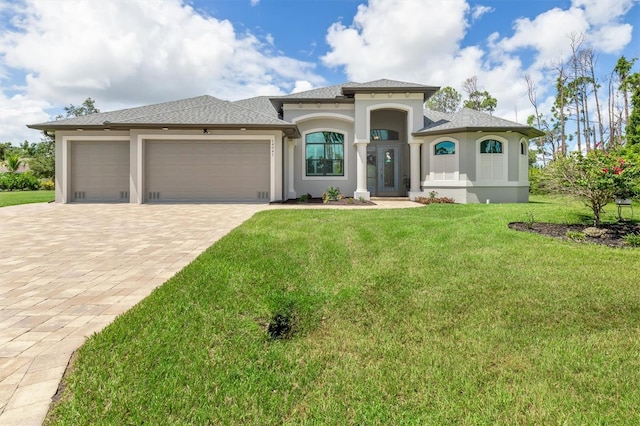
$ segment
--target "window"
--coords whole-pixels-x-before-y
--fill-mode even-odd
[[[344,176],[344,135],[340,133],[328,131],[308,133],[305,137],[305,149],[306,171],[306,176]]]
[[[489,137],[489,138],[478,140],[476,148],[480,151],[476,159],[477,177],[476,179],[481,182],[494,181],[506,181],[508,177],[507,175],[508,169],[508,158],[507,153],[508,145],[507,140],[497,137]]]
[[[459,160],[457,152],[457,145],[459,142],[452,138],[444,137],[431,143],[429,150],[433,155],[429,155],[430,159],[429,161],[430,173],[429,179],[433,181],[455,181],[459,180]]]
[[[526,146],[524,142],[521,142],[520,145],[521,155],[527,155],[527,153]]]
[[[481,142],[480,147],[480,154],[503,154],[503,149],[502,142],[492,139],[488,139]]]
[[[444,141],[436,144],[434,150],[434,155],[451,155],[455,154],[455,143],[451,141]]]
[[[396,131],[388,129],[372,129],[370,133],[370,139],[373,140],[399,140],[399,133]]]

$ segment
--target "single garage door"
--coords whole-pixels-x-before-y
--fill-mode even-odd
[[[71,145],[70,200],[80,202],[129,202],[129,141],[73,141]]]
[[[196,202],[219,201],[242,201],[269,202],[270,174],[270,156],[269,141],[146,141],[146,201],[173,201]]]

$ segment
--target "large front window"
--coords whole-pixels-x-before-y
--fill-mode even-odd
[[[344,176],[344,135],[340,133],[328,131],[322,131],[306,134],[305,142],[306,176]]]

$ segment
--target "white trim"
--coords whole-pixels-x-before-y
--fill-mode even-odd
[[[241,140],[270,142],[270,201],[275,201],[276,181],[276,157],[275,136],[271,135],[255,135],[251,134],[233,135],[223,135],[209,134],[205,135],[171,134],[137,134],[138,146],[142,145],[142,154],[138,159],[138,165],[141,170],[144,162],[146,146],[141,142],[147,140],[173,140],[177,142],[193,140],[194,141],[218,141]],[[139,176],[141,183],[140,192],[144,195],[144,180],[143,176]]]
[[[388,109],[392,109],[405,111],[407,113],[406,132],[407,143],[411,142],[411,134],[413,131],[413,108],[410,106],[405,104],[391,103],[381,103],[379,104],[370,105],[366,107],[366,137],[370,139],[371,129],[371,112],[375,110]]]
[[[423,187],[427,188],[434,187],[458,187],[462,188],[469,187],[524,187],[529,186],[521,182],[511,181],[489,181],[479,182],[460,180],[462,181],[424,181],[421,183]]]
[[[476,177],[475,182],[484,186],[489,186],[488,183],[495,182],[503,183],[508,182],[508,174],[509,170],[508,163],[508,147],[509,143],[507,138],[493,134],[488,134],[476,139],[475,147],[476,169]],[[481,173],[481,161],[484,156],[491,156],[494,158],[501,155],[502,161],[503,174],[501,179],[490,180],[488,181],[483,181],[480,179]],[[490,139],[496,140],[502,143],[502,153],[488,154],[480,154],[480,144],[484,141]]]
[[[355,123],[355,118],[343,114],[323,112],[321,113],[312,113],[300,116],[293,119],[290,121],[294,124],[305,121],[316,119],[324,119],[322,118],[334,119],[351,123]]]
[[[319,127],[321,128],[308,129],[302,133],[301,142],[301,148],[302,165],[301,176],[302,180],[315,181],[347,181],[349,172],[348,169],[348,147],[349,133],[345,130],[326,127]],[[344,176],[306,176],[306,135],[312,133],[321,132],[323,131],[328,131],[343,134],[344,138],[343,152],[344,156],[343,162]]]
[[[70,200],[69,196],[71,189],[70,174],[72,165],[69,156],[71,155],[70,142],[77,141],[126,141],[130,142],[131,140],[130,136],[106,135],[96,136],[86,135],[62,135],[62,180],[61,184],[62,192],[62,202],[67,204]],[[131,173],[129,173],[130,177],[130,183],[131,181]]]
[[[529,145],[528,140],[523,137],[519,140],[518,171],[518,180],[523,183],[529,184]],[[524,146],[524,153],[522,153],[522,146]]]
[[[429,181],[433,182],[452,181],[459,181],[459,174],[460,170],[459,163],[459,154],[461,145],[459,140],[455,138],[447,136],[443,136],[432,141],[429,145],[429,159],[430,163],[429,174]],[[445,142],[448,141],[455,143],[455,153],[453,154],[454,164],[454,179],[435,179],[434,164],[437,157],[441,157],[435,155],[435,145],[441,142]],[[447,156],[442,157],[449,157],[449,155],[445,155]]]

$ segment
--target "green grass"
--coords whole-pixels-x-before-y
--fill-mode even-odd
[[[202,256],[80,348],[61,401],[47,419],[48,424],[625,424],[640,423],[640,287],[637,280],[640,251],[574,243],[507,229],[509,221],[525,221],[532,212],[536,221],[585,222],[585,209],[571,200],[537,197],[535,203],[520,205],[434,205],[404,210],[279,210],[260,213],[206,251]],[[282,310],[294,316],[297,333],[291,339],[270,340],[266,330],[271,317]],[[612,220],[614,207],[606,218]]]
[[[54,191],[49,191],[41,190],[39,191],[14,191],[8,192],[0,191],[0,207],[24,204],[47,202],[55,200],[55,195]]]

